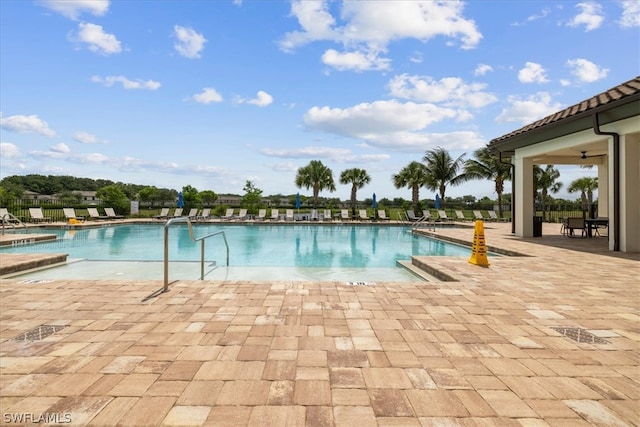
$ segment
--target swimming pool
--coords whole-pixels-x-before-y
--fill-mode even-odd
[[[287,277],[298,276],[302,270],[305,280],[334,280],[342,272],[353,280],[416,280],[416,276],[396,264],[398,260],[409,260],[413,255],[450,256],[468,256],[471,249],[438,240],[411,234],[408,227],[391,226],[333,225],[310,224],[304,225],[239,225],[199,224],[193,227],[195,238],[220,231],[224,232],[229,245],[229,268],[226,268],[226,248],[220,235],[207,239],[205,246],[205,258],[208,271],[214,263],[216,267],[206,276],[214,280],[216,275],[235,276],[248,269],[254,277],[270,278],[265,273],[277,271]],[[84,229],[40,229],[37,233],[56,234],[58,240],[1,249],[0,253],[67,253],[72,260],[82,259],[84,266],[71,264],[63,268],[92,270],[86,262],[98,265],[107,270],[124,268],[138,270],[131,263],[145,266],[145,277],[149,277],[150,266],[162,263],[164,255],[164,226],[159,224],[133,224]],[[190,269],[199,277],[200,243],[191,240],[186,224],[176,224],[169,228],[169,257],[171,268]],[[54,275],[51,270],[35,273],[39,278]],[[128,279],[134,272],[128,271],[125,275]]]

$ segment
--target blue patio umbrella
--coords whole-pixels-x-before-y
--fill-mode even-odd
[[[298,192],[296,195],[295,203],[295,207],[298,209],[300,208],[301,204],[300,196]]]
[[[177,205],[178,208],[183,208],[184,206],[184,200],[182,192],[179,192],[178,196]]]
[[[377,194],[373,193],[372,200],[372,208],[375,210],[377,208],[377,204],[376,195]]]
[[[436,194],[435,197],[435,208],[438,209],[440,208],[440,204],[441,200],[438,194]]]

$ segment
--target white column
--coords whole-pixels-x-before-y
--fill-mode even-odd
[[[533,162],[531,158],[523,157],[516,151],[514,158],[515,170],[515,176],[513,181],[513,185],[516,191],[515,214],[515,235],[522,237],[533,237],[533,217],[535,214],[534,210],[533,189]]]
[[[598,171],[598,211],[596,214],[597,217],[610,217],[609,210],[609,173],[609,164],[608,159],[612,156],[608,155],[610,156],[605,157],[605,161],[597,165]]]

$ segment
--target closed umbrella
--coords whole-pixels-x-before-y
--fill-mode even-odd
[[[377,210],[376,212],[377,206],[377,202],[376,195],[377,194],[373,193],[372,200],[372,207],[374,211],[373,216],[375,218],[377,218]]]
[[[441,202],[440,198],[438,194],[436,194],[435,197],[435,208],[438,209],[440,208],[440,202]]]
[[[296,195],[295,204],[295,206],[298,211],[298,215],[299,215],[299,211],[301,204],[300,196],[298,192]]]
[[[179,208],[183,208],[184,206],[184,202],[183,193],[181,192],[179,192],[178,196],[177,207]]]

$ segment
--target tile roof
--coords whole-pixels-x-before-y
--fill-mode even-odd
[[[612,104],[635,95],[640,95],[640,75],[630,80],[606,91],[592,97],[523,127],[519,129],[490,141],[491,145],[504,141],[516,136],[521,135],[546,126],[555,123],[574,117],[590,113],[597,109],[600,110]]]

